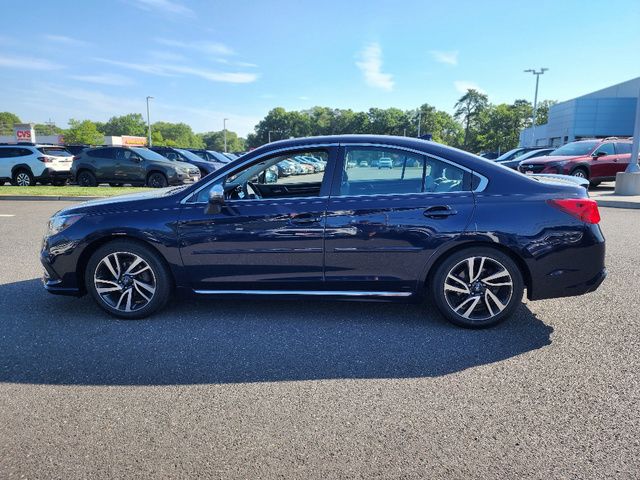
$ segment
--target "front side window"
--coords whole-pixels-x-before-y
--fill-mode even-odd
[[[606,154],[607,155],[615,155],[614,143],[606,143],[602,145],[593,153],[596,154],[602,152]]]
[[[326,166],[328,162],[328,152],[324,150],[316,150],[283,154],[267,158],[239,170],[235,170],[222,179],[226,199],[247,201],[252,200],[300,197],[315,197],[320,196],[321,187],[325,179]],[[208,199],[209,191],[212,185],[199,191],[196,201],[205,203]],[[305,156],[313,157],[314,161],[304,161]],[[215,183],[220,185],[220,180]]]
[[[376,148],[353,147],[346,149],[345,160],[343,164],[342,180],[340,186],[340,195],[345,196],[452,192],[469,190],[468,184],[471,177],[463,170],[453,165],[427,156],[405,151],[385,148]]]

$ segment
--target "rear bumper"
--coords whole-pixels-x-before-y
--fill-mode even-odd
[[[38,178],[39,180],[56,179],[70,179],[72,176],[70,170],[55,170],[50,168],[46,168]]]

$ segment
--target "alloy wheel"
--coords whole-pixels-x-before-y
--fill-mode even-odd
[[[136,254],[128,252],[115,252],[107,255],[97,265],[94,275],[94,284],[96,291],[103,302],[113,309],[124,312],[138,311],[148,305],[154,297],[157,285],[155,275],[148,262]]]
[[[28,174],[24,172],[21,172],[17,174],[16,179],[16,184],[19,186],[30,186],[31,184],[31,180]]]
[[[449,270],[444,283],[444,296],[449,307],[455,313],[470,321],[485,321],[494,317],[504,310],[510,302],[513,295],[513,280],[507,268],[495,259],[483,256],[475,256],[462,260]]]
[[[576,170],[572,175],[577,177],[580,178],[587,178],[585,172],[581,170]]]

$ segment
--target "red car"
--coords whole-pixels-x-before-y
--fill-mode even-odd
[[[558,148],[545,157],[539,157],[526,160],[520,163],[518,170],[522,173],[564,174],[588,179],[593,187],[604,181],[614,181],[617,173],[625,170],[630,160],[632,144],[632,139],[619,139],[615,137],[610,137],[605,139],[585,140],[572,142]]]

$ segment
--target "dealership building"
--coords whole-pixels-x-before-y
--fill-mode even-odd
[[[640,85],[640,77],[566,101],[550,106],[548,117],[548,123],[525,129],[520,134],[520,146],[558,146],[573,141],[585,138],[603,138],[613,136],[630,138],[633,134],[636,106],[639,99]]]

